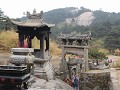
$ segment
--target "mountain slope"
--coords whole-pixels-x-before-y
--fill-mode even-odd
[[[61,22],[65,21],[66,18],[73,18],[78,16],[85,12],[91,11],[88,9],[86,9],[82,7],[83,8],[79,9],[74,7],[69,7],[65,8],[55,9],[44,13],[43,18],[45,21],[52,23],[57,24]]]

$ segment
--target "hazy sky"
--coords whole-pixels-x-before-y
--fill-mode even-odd
[[[36,12],[40,12],[42,10],[45,12],[50,10],[58,8],[71,7],[76,7],[80,8],[82,6],[86,8],[88,8],[94,10],[99,10],[101,7],[103,11],[114,12],[120,12],[120,0],[0,0],[0,8],[3,9],[1,10],[5,12],[3,13],[11,18],[14,18],[23,16],[23,12],[29,11],[32,12],[34,8],[38,11]]]

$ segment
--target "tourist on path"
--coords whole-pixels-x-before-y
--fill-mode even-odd
[[[74,75],[72,80],[73,84],[73,88],[76,90],[79,90],[79,78],[76,74],[75,77]]]

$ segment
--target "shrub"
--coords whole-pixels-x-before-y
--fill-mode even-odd
[[[102,48],[101,49],[100,47],[99,52],[105,53],[103,54],[107,55],[109,54],[109,50]]]
[[[91,48],[89,51],[89,58],[92,59],[103,59],[107,58],[105,54],[101,52],[99,52],[99,50],[95,48]]]
[[[116,49],[114,53],[114,55],[119,56],[120,54],[120,50],[118,49]]]

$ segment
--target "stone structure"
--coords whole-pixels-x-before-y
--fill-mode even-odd
[[[11,50],[12,54],[9,59],[8,64],[8,65],[12,65],[11,64],[15,66],[26,66],[27,70],[27,73],[33,74],[34,68],[34,63],[35,57],[31,54],[35,51],[34,50],[33,48],[12,48]]]
[[[62,34],[57,38],[61,41],[60,42],[62,50],[62,58],[60,67],[60,71],[64,73],[65,74],[69,72],[70,71],[71,73],[71,66],[75,65],[73,64],[77,65],[77,64],[81,64],[81,62],[84,63],[83,66],[83,68],[82,68],[84,72],[89,70],[88,65],[88,51],[89,45],[88,47],[88,42],[91,38],[91,34],[90,33],[88,34],[84,34],[82,35],[78,33],[79,34],[75,33],[69,34],[64,34],[60,33]],[[75,60],[69,59],[68,64],[65,57],[67,54],[73,54],[80,57],[80,58]],[[76,73],[79,73],[80,66],[79,65],[78,66],[77,70],[78,69]]]
[[[54,77],[54,71],[50,62],[51,56],[49,52],[49,34],[51,33],[50,30],[51,27],[55,25],[51,24],[48,24],[44,22],[42,18],[43,12],[38,13],[38,15],[34,9],[33,14],[30,14],[30,12],[27,12],[27,20],[22,22],[12,21],[13,24],[17,26],[17,32],[19,36],[19,47],[21,48],[16,49],[12,49],[13,55],[11,57],[10,62],[11,62],[17,65],[19,62],[19,64],[26,63],[27,56],[26,58],[25,53],[29,51],[30,52],[34,55],[35,59],[33,60],[35,65],[34,66],[34,72],[31,77],[27,82],[28,82],[28,86],[31,86],[26,90],[39,90],[43,89],[56,90],[60,89],[67,90],[73,90],[73,88],[61,80]],[[37,37],[38,40],[40,40],[40,49],[34,49],[34,53],[32,47],[32,39],[35,37]],[[25,46],[24,40],[27,39],[27,45]],[[19,56],[18,55],[22,57],[17,58],[15,58]],[[24,56],[22,56],[23,54]],[[20,62],[19,60],[20,58]]]
[[[34,49],[32,48],[12,48],[11,50],[12,54],[9,59],[9,61],[10,63],[15,65],[16,66],[22,66],[23,63],[25,65],[26,63],[26,65],[30,63],[33,63],[35,58],[32,54],[34,51]]]
[[[35,57],[34,64],[35,62],[35,67],[34,72],[37,77],[43,78],[47,80],[53,79],[54,77],[54,72],[52,68],[52,65],[48,62],[50,62],[51,57],[49,53],[49,40],[50,28],[55,25],[51,24],[49,24],[45,23],[41,17],[42,17],[43,13],[43,11],[39,12],[41,13],[36,13],[36,9],[35,11],[34,9],[33,14],[30,14],[30,12],[27,12],[27,20],[25,21],[20,22],[14,21],[12,21],[13,24],[17,26],[17,30],[18,30],[17,32],[19,36],[19,47],[23,48],[24,46],[24,40],[27,39],[27,48],[32,48],[32,39],[35,37],[37,37],[38,40],[40,40],[40,49],[34,49],[34,53],[33,54]]]
[[[80,75],[80,90],[111,90],[110,88],[111,84],[110,86],[111,81],[110,76],[110,72],[109,71],[99,70],[93,70],[86,72],[82,72]]]

